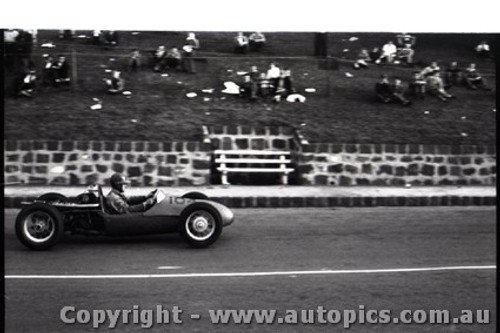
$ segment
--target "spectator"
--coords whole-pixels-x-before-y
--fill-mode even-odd
[[[361,49],[357,57],[357,59],[354,63],[353,65],[354,69],[367,68],[368,68],[368,62],[372,61],[371,60],[370,56],[367,50],[365,49]]]
[[[74,35],[75,31],[70,29],[62,29],[64,30],[59,30],[59,39],[68,40],[72,40],[74,39]]]
[[[154,53],[154,60],[153,58],[154,65],[153,69],[156,73],[157,72],[163,71],[165,64],[165,60],[167,52],[165,47],[164,45],[160,45]]]
[[[393,60],[397,53],[397,48],[392,41],[388,41],[387,43],[383,45],[381,54],[379,58],[375,61],[379,65],[383,59],[386,63],[392,64]]]
[[[477,72],[475,63],[472,63],[465,69],[464,74],[464,81],[467,87],[474,90],[480,89],[483,90],[492,90],[488,87],[487,87],[485,79]]]
[[[104,37],[105,41],[106,44],[112,46],[117,46],[119,43],[119,33],[113,30],[110,30],[106,32]]]
[[[485,41],[484,40],[480,42],[475,48],[476,53],[481,57],[485,58],[489,58],[491,56],[491,52],[489,44]]]
[[[196,69],[194,59],[197,50],[199,49],[200,45],[199,41],[196,37],[194,33],[190,32],[187,37],[184,46],[183,46],[181,55],[182,61],[182,66],[184,71],[192,74],[196,73]]]
[[[240,53],[245,54],[248,52],[249,48],[249,39],[242,33],[244,32],[238,32],[237,36],[235,37],[234,38],[234,52],[236,53]]]
[[[415,53],[416,52],[412,49],[411,44],[405,44],[404,46],[398,49],[397,53],[397,57],[402,60],[403,60],[406,65],[412,66],[413,64],[413,58]]]
[[[140,52],[137,48],[133,48],[131,52],[129,58],[129,70],[131,71],[135,71],[140,68],[141,64],[141,56]]]
[[[271,91],[271,86],[272,88],[270,81],[267,77],[266,73],[260,73],[259,82],[259,95],[265,98],[266,97],[270,95]]]
[[[458,62],[454,61],[450,63],[450,65],[446,68],[445,73],[445,87],[448,89],[454,86],[458,86],[462,81],[462,71],[458,66]]]
[[[427,85],[427,90],[430,94],[435,96],[439,98],[441,101],[445,102],[449,99],[454,97],[454,96],[446,92],[443,81],[440,75],[439,71],[437,71],[427,77],[426,81]]]
[[[113,94],[123,93],[124,89],[125,83],[123,78],[121,76],[121,72],[114,70],[112,73],[112,78],[110,79],[104,79],[104,80],[106,84],[108,93]]]
[[[411,46],[409,47],[414,47],[416,41],[416,37],[413,36],[407,33],[404,33],[404,32],[396,36],[398,47],[404,47],[407,45]]]
[[[260,72],[258,70],[257,66],[253,65],[255,66],[251,66],[251,69],[248,75],[250,77],[251,87],[251,92],[250,99],[253,99],[251,100],[257,99],[257,95],[259,87],[260,76]]]
[[[260,32],[253,32],[249,37],[249,45],[251,50],[258,52],[262,50],[266,43],[266,37]]]
[[[37,77],[36,76],[36,72],[32,67],[24,76],[18,86],[16,90],[17,90],[17,96],[34,97],[36,90],[37,85],[36,84]]]
[[[422,76],[419,71],[415,71],[414,70],[412,79],[409,86],[410,94],[414,97],[418,99],[424,99],[425,97],[426,89],[426,85],[427,85],[426,81]]]
[[[280,80],[280,82],[278,86],[278,90],[283,89],[281,94],[283,98],[295,92],[295,90],[293,86],[293,82],[291,76],[291,70],[286,68],[281,71]]]
[[[439,67],[437,62],[434,61],[428,66],[423,69],[420,73],[422,77],[426,78],[430,76],[432,76],[437,73],[440,73],[440,67]]]
[[[382,75],[380,81],[376,83],[375,87],[375,91],[376,95],[378,101],[384,103],[390,103],[392,100],[392,92],[390,83],[387,75]]]
[[[52,56],[48,54],[47,54],[43,56],[44,58],[44,62],[41,77],[41,85],[44,86],[54,86],[55,84],[55,75],[54,60]]]
[[[369,56],[370,54],[370,61],[375,63],[380,57],[381,55],[380,49],[377,47],[375,47],[370,51]]]
[[[254,94],[252,90],[253,90],[253,84],[249,75],[245,75],[244,74],[243,79],[244,80],[240,88],[240,95],[245,98],[247,99],[251,99],[251,98]]]
[[[69,85],[71,81],[70,76],[70,67],[66,60],[65,56],[61,55],[59,56],[58,57],[58,61],[53,65],[54,71],[54,77],[55,77],[54,81],[56,85],[60,85],[62,84]]]
[[[167,52],[166,57],[166,66],[171,69],[178,69],[180,66],[182,62],[182,57],[181,53],[178,49],[177,47],[173,47]]]
[[[270,63],[269,68],[267,71],[267,77],[270,81],[271,87],[273,93],[275,92],[279,82],[279,80],[281,73],[280,69],[276,65],[275,63]]]
[[[93,30],[92,35],[92,44],[96,45],[100,45],[101,44],[102,32],[101,30]]]
[[[412,103],[407,99],[405,97],[405,90],[406,90],[400,78],[395,78],[393,83],[391,85],[391,89],[392,95],[391,100],[401,104],[404,106],[408,106]]]

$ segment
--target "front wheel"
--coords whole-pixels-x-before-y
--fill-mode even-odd
[[[41,203],[36,203],[25,208],[17,215],[15,227],[16,234],[21,243],[32,250],[45,250],[49,249],[55,245],[63,234],[64,230],[63,220],[61,215],[58,210],[49,205]]]
[[[180,232],[186,242],[192,246],[198,248],[204,248],[209,246],[215,242],[219,237],[222,231],[222,222],[220,217],[216,210],[209,205],[198,203],[190,206],[181,216],[181,221]]]

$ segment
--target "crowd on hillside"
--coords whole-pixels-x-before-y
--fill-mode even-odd
[[[451,61],[443,72],[436,61],[420,69],[416,69],[415,58],[416,37],[406,33],[395,35],[395,42],[390,40],[380,47],[362,48],[353,63],[354,69],[367,68],[372,65],[403,65],[413,68],[412,78],[407,78],[382,76],[375,86],[375,93],[377,100],[383,103],[398,103],[406,106],[410,105],[413,99],[422,99],[429,95],[435,97],[444,102],[456,97],[448,92],[451,87],[462,86],[476,90],[490,90],[487,82],[472,63],[465,67],[461,66],[455,61]],[[13,86],[14,94],[18,96],[35,97],[38,87],[53,87],[70,86],[72,79],[71,65],[65,54],[54,55],[46,53],[37,69],[32,58],[32,50],[37,38],[37,30],[20,30],[10,29],[4,30],[5,54],[5,65],[9,68],[21,68],[21,74],[14,79]],[[168,71],[175,71],[193,74],[197,72],[196,65],[197,53],[200,48],[200,42],[195,33],[189,32],[180,45],[158,45],[155,50],[144,51],[134,48],[126,56],[128,60],[126,69],[130,74],[140,69],[147,68],[157,73],[164,73]],[[271,62],[266,70],[259,70],[257,66],[251,66],[248,72],[241,73],[234,85],[238,87],[237,94],[248,100],[269,99],[279,101],[290,97],[299,100],[303,98],[294,86],[291,69]],[[237,54],[247,54],[251,52],[260,52],[266,49],[267,39],[262,32],[254,32],[248,35],[239,31],[232,39],[233,52]],[[85,36],[89,44],[116,48],[120,43],[120,36],[118,32],[110,30],[93,30],[89,36]],[[111,94],[118,94],[125,91],[125,81],[119,68],[109,68],[109,77],[103,79],[106,91]],[[473,49],[480,58],[492,58],[492,53],[488,41],[482,41]],[[60,30],[58,35],[61,40],[71,41],[77,37],[73,30]]]

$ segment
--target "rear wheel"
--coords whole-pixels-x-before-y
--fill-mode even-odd
[[[63,219],[59,211],[50,205],[41,203],[36,203],[21,210],[17,217],[15,226],[16,234],[21,243],[27,247],[34,250],[46,250],[51,248],[57,243],[64,231]]]
[[[181,216],[181,221],[180,232],[186,242],[192,246],[198,248],[202,248],[207,247],[214,243],[219,237],[222,231],[222,221],[215,209],[208,205],[200,203],[195,203],[188,208]]]

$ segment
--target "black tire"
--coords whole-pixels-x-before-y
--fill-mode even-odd
[[[68,202],[70,201],[69,198],[59,193],[55,192],[48,192],[50,193],[46,193],[37,198],[37,200],[42,201],[53,202],[57,201],[64,202]]]
[[[58,242],[64,231],[63,219],[61,213],[53,207],[44,203],[36,203],[22,209],[16,219],[15,228],[16,234],[21,243],[32,250],[47,250],[53,247]]]
[[[208,200],[209,198],[208,196],[203,193],[194,191],[190,192],[188,192],[183,195],[182,194],[182,198],[193,199],[197,199]]]
[[[193,247],[198,248],[206,248],[215,242],[221,234],[223,227],[221,218],[218,212],[213,207],[206,203],[197,202],[191,205],[185,209],[181,215],[180,233],[186,242]]]

